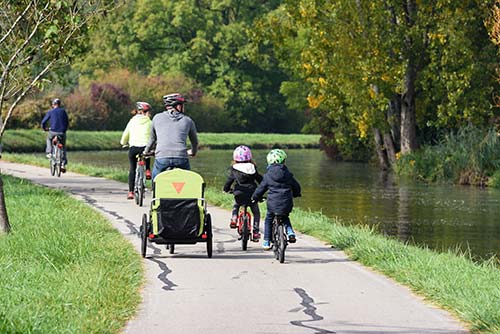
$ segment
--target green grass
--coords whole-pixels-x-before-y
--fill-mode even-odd
[[[271,148],[275,146],[279,146],[285,148],[315,148],[319,147],[319,135],[287,134],[232,133],[199,133],[200,148],[226,148],[231,149],[239,145],[244,144],[253,148]],[[122,131],[68,131],[67,138],[67,145],[69,150],[74,151],[103,150],[117,150],[121,148],[119,143]],[[43,152],[45,148],[45,143],[46,133],[41,130],[7,130],[4,135],[3,140],[3,150],[6,152]]]
[[[379,235],[373,230],[367,227],[346,226],[338,219],[331,219],[319,213],[294,208],[291,217],[292,223],[297,230],[316,237],[346,252],[351,258],[379,271],[405,285],[424,297],[450,311],[469,324],[473,331],[479,333],[500,333],[500,272],[497,259],[485,262],[475,262],[466,254],[461,254],[452,251],[440,253],[424,248],[405,244],[397,240]],[[103,176],[124,182],[126,181],[126,171],[117,174],[115,170],[107,172],[105,168],[72,165],[72,170],[91,175]],[[219,189],[207,188],[206,197],[212,204],[229,209],[232,205],[232,196],[221,193]],[[7,159],[28,163],[30,159],[20,160],[21,155],[6,155]],[[46,165],[46,159],[40,159],[42,167]],[[265,203],[261,207],[261,212],[265,213]]]
[[[31,184],[30,182],[2,175],[6,200],[12,231],[8,236],[0,236],[0,333],[119,333],[127,321],[134,313],[140,301],[140,287],[143,281],[143,272],[140,256],[115,228],[102,216],[84,204],[59,191]]]

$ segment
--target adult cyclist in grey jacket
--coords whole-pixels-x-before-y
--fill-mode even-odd
[[[152,126],[150,138],[145,150],[146,154],[156,143],[155,154],[155,158],[152,175],[153,180],[160,173],[170,167],[190,170],[188,155],[195,156],[198,149],[198,141],[196,127],[194,121],[189,117],[184,114],[184,105],[187,100],[180,94],[176,93],[163,96],[163,99],[166,110],[163,112],[154,116],[152,122]],[[189,137],[191,144],[191,150],[187,151],[187,137]]]

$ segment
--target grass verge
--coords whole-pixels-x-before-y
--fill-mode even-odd
[[[320,239],[329,243],[334,247],[344,250],[351,258],[388,276],[409,287],[418,294],[452,312],[469,325],[474,333],[493,333],[500,334],[500,308],[498,302],[500,298],[500,272],[497,260],[482,262],[475,262],[466,254],[458,254],[454,252],[438,253],[428,249],[405,244],[393,239],[381,236],[368,227],[345,226],[339,219],[331,219],[317,212],[294,209],[291,216],[292,223],[297,230]],[[126,167],[120,172],[87,166],[72,165],[71,170],[90,175],[103,176],[124,182],[126,181]],[[206,197],[212,204],[229,209],[232,205],[232,197],[222,193],[219,189],[207,188]],[[8,160],[33,164],[35,161],[24,155],[7,155]],[[46,166],[46,159],[38,159],[38,165]],[[265,204],[260,211],[265,213]]]
[[[277,146],[284,148],[318,148],[320,136],[311,134],[273,134],[251,133],[199,133],[200,148],[231,149],[243,143],[253,148],[271,148]],[[72,151],[105,150],[117,150],[121,148],[119,143],[122,131],[68,131],[67,140],[68,149]],[[3,150],[6,152],[43,152],[45,149],[45,141],[46,133],[40,130],[32,129],[29,130],[23,129],[17,130],[7,130],[4,135],[3,142]]]
[[[0,333],[119,333],[129,318],[133,315],[140,301],[139,289],[142,283],[143,272],[139,255],[133,248],[105,218],[84,204],[70,197],[63,192],[35,185],[25,180],[2,175],[7,208],[12,228],[11,235],[0,237]]]

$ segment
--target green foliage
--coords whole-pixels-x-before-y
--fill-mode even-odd
[[[398,161],[395,167],[396,171],[402,175],[408,175],[416,177],[426,181],[435,182],[450,182],[462,184],[484,185],[488,185],[488,178],[500,169],[500,140],[494,128],[486,131],[472,126],[468,126],[457,131],[446,134],[438,144],[433,146],[425,146],[420,150],[412,154],[403,155]],[[491,185],[494,185],[493,180]]]
[[[456,129],[469,123],[483,126],[493,114],[491,96],[499,87],[493,75],[495,66],[498,61],[484,25],[492,1],[454,1],[442,0],[431,2],[394,0],[382,2],[342,0],[286,0],[281,7],[271,12],[256,25],[255,40],[258,45],[257,54],[260,59],[277,59],[281,68],[302,88],[302,97],[307,97],[310,108],[319,110],[313,115],[316,123],[324,124],[328,121],[322,134],[330,145],[342,145],[347,134],[364,140],[370,136],[373,126],[386,131],[390,126],[385,116],[388,105],[398,94],[404,96],[408,87],[408,70],[416,70],[416,92],[415,113],[419,137],[433,140],[442,129]],[[296,97],[288,94],[289,104],[296,104]],[[286,93],[291,83],[287,83],[287,87],[281,90]],[[268,56],[260,55],[267,52]]]
[[[29,92],[45,88],[47,75],[61,64],[68,64],[73,57],[80,52],[82,46],[85,42],[85,35],[88,28],[101,13],[109,10],[116,5],[112,0],[95,1],[47,1],[43,2],[23,1],[8,1],[0,0],[0,30],[2,34],[0,40],[0,61],[2,65],[0,76],[0,138],[4,132],[15,108],[18,104]]]
[[[253,21],[276,7],[281,1],[265,1],[256,5],[254,1],[247,0],[229,1],[210,0],[201,3],[190,0],[170,1],[153,1],[137,0],[131,1],[120,10],[111,15],[92,31],[91,38],[90,53],[74,67],[93,77],[97,70],[108,71],[114,67],[120,67],[154,76],[167,77],[181,73],[200,84],[205,96],[210,96],[224,107],[224,114],[210,121],[214,127],[230,117],[232,129],[251,132],[297,132],[302,127],[304,115],[286,107],[284,98],[279,92],[280,83],[285,79],[284,73],[275,67],[264,68],[261,64],[251,61],[249,54],[249,35],[253,29]],[[228,127],[219,127],[218,129],[208,128],[212,131]]]

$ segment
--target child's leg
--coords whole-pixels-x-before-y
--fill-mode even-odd
[[[272,227],[273,215],[271,212],[267,211],[264,224],[264,241],[271,241],[272,237]]]
[[[288,237],[288,239],[290,243],[294,243],[296,240],[295,233],[292,227],[291,222],[289,216],[285,216],[283,220],[286,229],[286,233]]]
[[[259,206],[257,202],[254,203],[250,205],[254,220],[253,223],[253,232],[255,233],[259,233],[260,219],[260,213]]]
[[[232,212],[232,220],[236,220],[238,216],[239,212],[240,205],[239,204],[235,202],[233,205]]]
[[[237,218],[239,211],[240,206],[236,201],[233,206],[232,213],[232,215],[230,223],[230,228],[236,228],[237,226]]]

